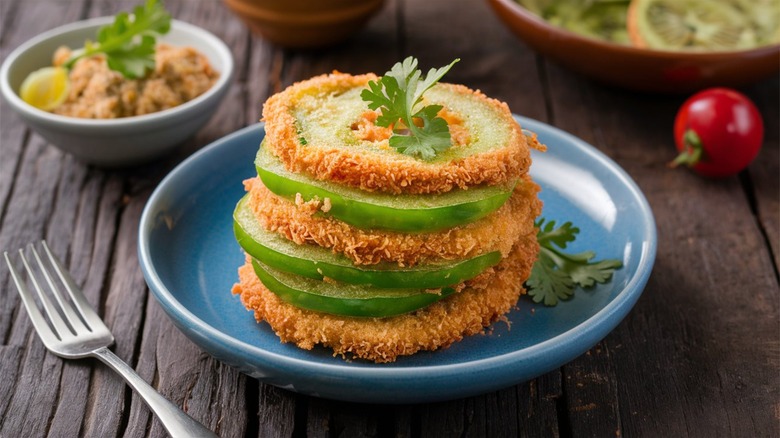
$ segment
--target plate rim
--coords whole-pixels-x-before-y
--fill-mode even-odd
[[[540,127],[569,142],[614,173],[638,202],[636,205],[644,221],[643,234],[646,242],[639,254],[640,260],[635,272],[620,292],[607,304],[588,318],[566,331],[536,344],[508,352],[484,358],[469,359],[459,363],[384,367],[382,363],[375,366],[353,366],[348,362],[336,364],[314,362],[266,350],[233,337],[206,323],[176,299],[157,274],[153,264],[148,240],[154,223],[153,208],[164,196],[167,187],[189,168],[192,164],[234,139],[265,128],[263,122],[253,124],[221,137],[182,161],[158,184],[144,207],[139,225],[138,255],[143,274],[152,293],[178,328],[183,331],[180,323],[211,344],[216,344],[232,351],[242,357],[248,356],[261,359],[263,367],[273,366],[314,371],[318,373],[329,372],[328,376],[343,377],[343,373],[349,373],[350,378],[388,379],[396,381],[401,377],[411,379],[432,378],[439,379],[460,373],[465,369],[494,369],[508,362],[513,363],[521,359],[531,360],[563,345],[572,348],[570,344],[581,338],[600,333],[600,329],[608,327],[599,340],[619,324],[641,295],[652,271],[657,250],[657,233],[654,216],[645,196],[627,172],[609,157],[580,138],[549,124],[525,117],[514,115],[524,129],[535,131]],[[626,309],[622,316],[611,324],[605,324],[609,317]],[[563,363],[574,360],[576,356]]]

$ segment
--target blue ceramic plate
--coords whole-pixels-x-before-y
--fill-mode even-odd
[[[419,353],[388,365],[344,360],[323,347],[308,351],[281,342],[266,324],[259,324],[230,291],[237,278],[237,269],[243,262],[243,254],[232,234],[232,210],[243,192],[242,180],[255,176],[253,159],[264,133],[262,125],[253,125],[222,138],[184,161],[163,180],[146,205],[140,222],[139,259],[148,285],[176,326],[195,343],[220,360],[264,382],[309,395],[359,402],[406,403],[453,399],[501,389],[537,377],[578,357],[604,337],[623,319],[639,297],[650,275],[656,252],[656,232],[652,213],[644,196],[627,174],[607,157],[579,139],[541,122],[517,117],[523,127],[536,133],[549,149],[547,153],[535,153],[531,174],[542,187],[543,217],[560,221],[572,221],[582,230],[571,251],[594,249],[598,258],[620,258],[624,265],[608,284],[577,292],[572,300],[547,308],[523,297],[508,316],[511,326],[497,322],[489,334],[469,337],[445,350]]]

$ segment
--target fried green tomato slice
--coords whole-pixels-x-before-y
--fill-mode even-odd
[[[443,288],[439,290],[430,290],[415,288],[390,289],[359,285],[352,285],[311,279],[275,269],[252,258],[252,265],[256,275],[266,288],[285,302],[300,308],[337,315],[359,317],[385,317],[403,314],[425,307],[455,292],[453,288]]]
[[[442,230],[473,222],[491,213],[501,207],[511,195],[517,180],[497,186],[477,186],[464,190],[454,190],[441,194],[417,195],[397,195],[365,191],[324,181],[319,181],[302,174],[289,172],[278,159],[272,155],[264,141],[256,156],[255,164],[259,176],[267,188],[276,195],[293,200],[300,194],[304,202],[314,199],[327,200],[329,208],[325,214],[360,228],[373,229],[383,229],[402,232],[426,232]]]
[[[319,213],[322,207],[320,202],[295,203],[274,194],[264,186],[260,178],[252,178],[244,182],[250,197],[248,204],[263,227],[299,244],[316,244],[347,257],[356,265],[371,265],[383,262],[390,262],[402,266],[412,266],[445,260],[463,260],[498,250],[505,257],[516,240],[521,236],[534,230],[534,220],[541,210],[541,204],[536,195],[540,187],[529,178],[525,176],[516,187],[512,196],[501,208],[489,215],[470,224],[430,233],[400,233],[391,231],[362,229]]]
[[[316,245],[306,244],[297,244],[276,233],[263,228],[248,205],[248,194],[238,202],[234,214],[234,233],[239,244],[250,256],[276,269],[314,279],[321,280],[326,277],[338,281],[351,284],[360,284],[384,288],[439,288],[457,284],[475,277],[488,268],[497,264],[501,259],[501,252],[494,251],[475,257],[463,260],[433,264],[419,265],[412,268],[400,267],[395,263],[386,262],[359,268],[347,257]]]
[[[400,194],[432,194],[481,185],[502,185],[515,180],[528,171],[531,163],[530,148],[545,148],[535,140],[526,138],[505,103],[489,98],[480,92],[460,85],[439,83],[425,93],[425,105],[435,104],[443,106],[440,116],[447,120],[454,145],[431,160],[424,160],[400,153],[388,144],[391,129],[375,126],[376,112],[370,110],[359,95],[376,76],[372,74],[354,76],[340,72],[312,78],[295,84],[269,98],[264,105],[263,114],[268,146],[288,170],[297,173],[305,172],[316,179],[351,186],[362,190]]]
[[[238,269],[239,279],[231,291],[240,296],[241,302],[248,310],[253,311],[256,321],[267,323],[283,342],[289,342],[310,351],[317,343],[332,349],[334,354],[353,359],[363,359],[381,363],[394,361],[400,356],[410,355],[422,350],[439,350],[467,336],[483,332],[483,328],[500,319],[517,304],[518,296],[525,291],[522,286],[529,274],[538,250],[534,231],[521,238],[512,254],[498,265],[488,287],[478,290],[467,288],[419,310],[388,318],[361,318],[342,316],[308,310],[286,303],[259,281],[249,261]]]

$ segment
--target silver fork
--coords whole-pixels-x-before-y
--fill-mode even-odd
[[[122,376],[126,381],[141,397],[158,418],[172,437],[216,437],[216,435],[186,414],[174,404],[165,398],[136,374],[134,370],[107,348],[114,342],[114,336],[86,300],[80,289],[43,241],[41,244],[49,263],[45,263],[33,245],[27,245],[36,263],[58,305],[56,308],[42,287],[40,276],[31,268],[23,249],[19,249],[19,254],[29,279],[37,293],[51,326],[47,322],[37,305],[32,294],[11,262],[8,252],[4,252],[5,261],[31,320],[37,332],[47,349],[61,357],[70,359],[75,358],[94,357],[100,360]],[[53,269],[69,296],[65,297],[50,271]]]

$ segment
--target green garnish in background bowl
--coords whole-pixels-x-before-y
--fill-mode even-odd
[[[551,24],[584,36],[627,45],[631,44],[627,30],[627,11],[631,0],[515,0],[519,4]]]
[[[70,87],[68,72],[79,59],[96,55],[105,56],[108,67],[129,79],[142,78],[155,68],[155,58],[156,36],[165,34],[170,30],[171,16],[165,9],[162,3],[157,0],[146,0],[145,4],[135,7],[132,14],[122,12],[116,15],[113,22],[98,29],[95,42],[87,40],[84,47],[73,51],[68,60],[61,66],[47,66],[30,73],[23,82],[19,91],[20,97],[27,103],[37,108],[49,111],[54,109],[66,100]]]
[[[126,78],[133,79],[144,77],[150,71],[154,69],[155,63],[155,57],[156,35],[166,34],[170,29],[171,16],[165,9],[162,3],[155,0],[147,0],[145,4],[135,7],[132,15],[125,12],[117,14],[112,24],[101,27],[98,31],[96,38],[96,42],[86,41],[84,47],[74,51],[70,58],[63,64],[67,68],[71,68],[80,58],[101,54],[105,56],[109,68],[120,73]]]

